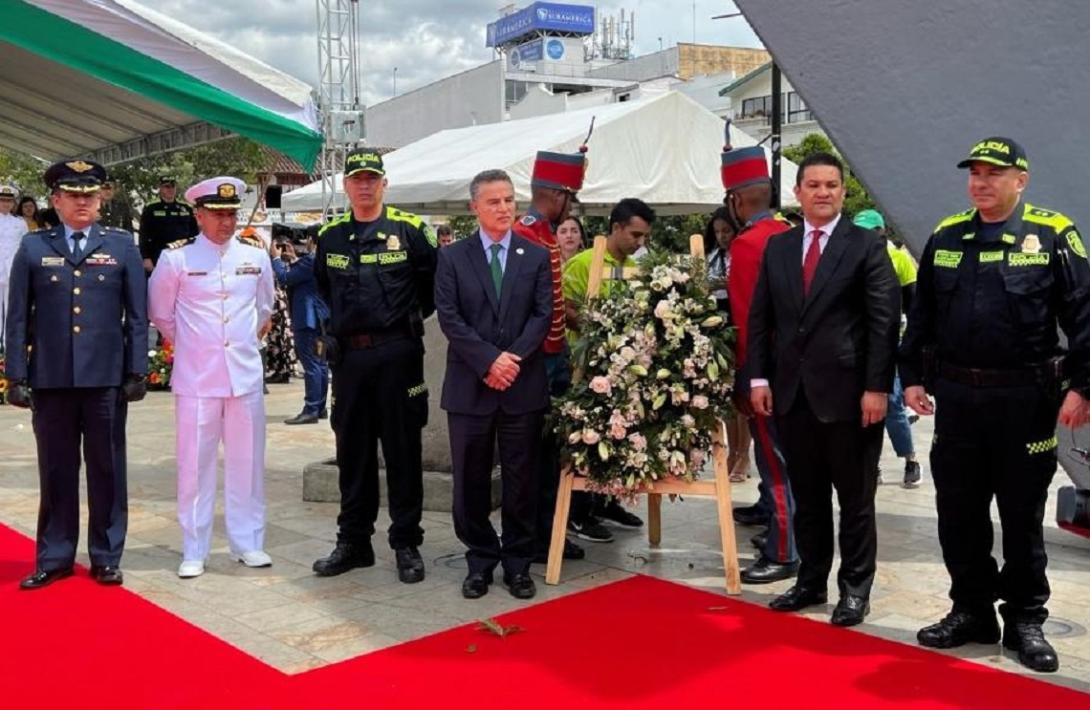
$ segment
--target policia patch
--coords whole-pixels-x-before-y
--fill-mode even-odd
[[[1067,233],[1066,238],[1071,250],[1077,255],[1085,259],[1087,258],[1087,253],[1081,237],[1076,230],[1072,230]]]

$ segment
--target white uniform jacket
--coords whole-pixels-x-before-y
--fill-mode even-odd
[[[274,305],[274,278],[268,252],[234,237],[222,246],[210,241],[202,233],[185,245],[163,251],[149,282],[149,319],[175,347],[170,389],[177,395],[204,397],[231,397],[262,391],[263,367],[260,351],[259,331],[270,319]]]

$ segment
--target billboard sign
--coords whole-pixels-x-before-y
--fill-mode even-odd
[[[536,2],[523,9],[502,18],[487,26],[486,47],[501,46],[526,35],[536,32],[561,32],[585,36],[593,34],[595,30],[595,9],[591,6],[561,4],[557,3]]]

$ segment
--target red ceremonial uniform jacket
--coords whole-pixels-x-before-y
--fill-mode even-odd
[[[565,309],[562,288],[562,275],[560,249],[549,223],[535,210],[531,208],[525,216],[515,222],[512,228],[514,233],[546,248],[549,252],[552,275],[553,313],[550,328],[541,349],[547,354],[555,354],[563,351],[566,343]]]
[[[750,306],[759,276],[761,263],[767,243],[773,235],[790,230],[791,225],[775,218],[769,213],[764,213],[751,222],[730,244],[730,268],[727,286],[731,314],[737,330],[736,351],[736,369],[740,370],[745,361]]]

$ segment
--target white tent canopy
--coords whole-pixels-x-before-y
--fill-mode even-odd
[[[530,175],[537,150],[576,153],[595,117],[595,129],[589,143],[587,176],[579,197],[587,214],[604,214],[620,199],[634,196],[654,206],[660,214],[685,214],[710,211],[722,203],[723,190],[720,178],[720,157],[724,139],[724,121],[680,92],[669,92],[649,99],[501,123],[441,131],[384,156],[389,184],[385,201],[403,209],[423,214],[458,214],[467,212],[470,179],[481,170],[500,167],[509,173],[514,183],[517,199],[524,204],[530,197]],[[320,211],[323,207],[320,181],[284,194],[284,210],[295,212]],[[782,164],[782,196],[791,197],[797,167],[785,159]],[[738,129],[730,129],[734,147],[752,146],[756,141]],[[344,208],[344,195],[338,193],[336,207]]]
[[[0,26],[0,52],[4,58],[0,87],[0,146],[48,159],[93,155],[104,162],[115,162],[220,137],[227,131],[244,135],[283,152],[309,167],[323,144],[310,86],[241,52],[132,0],[12,0],[3,3],[4,19]]]

